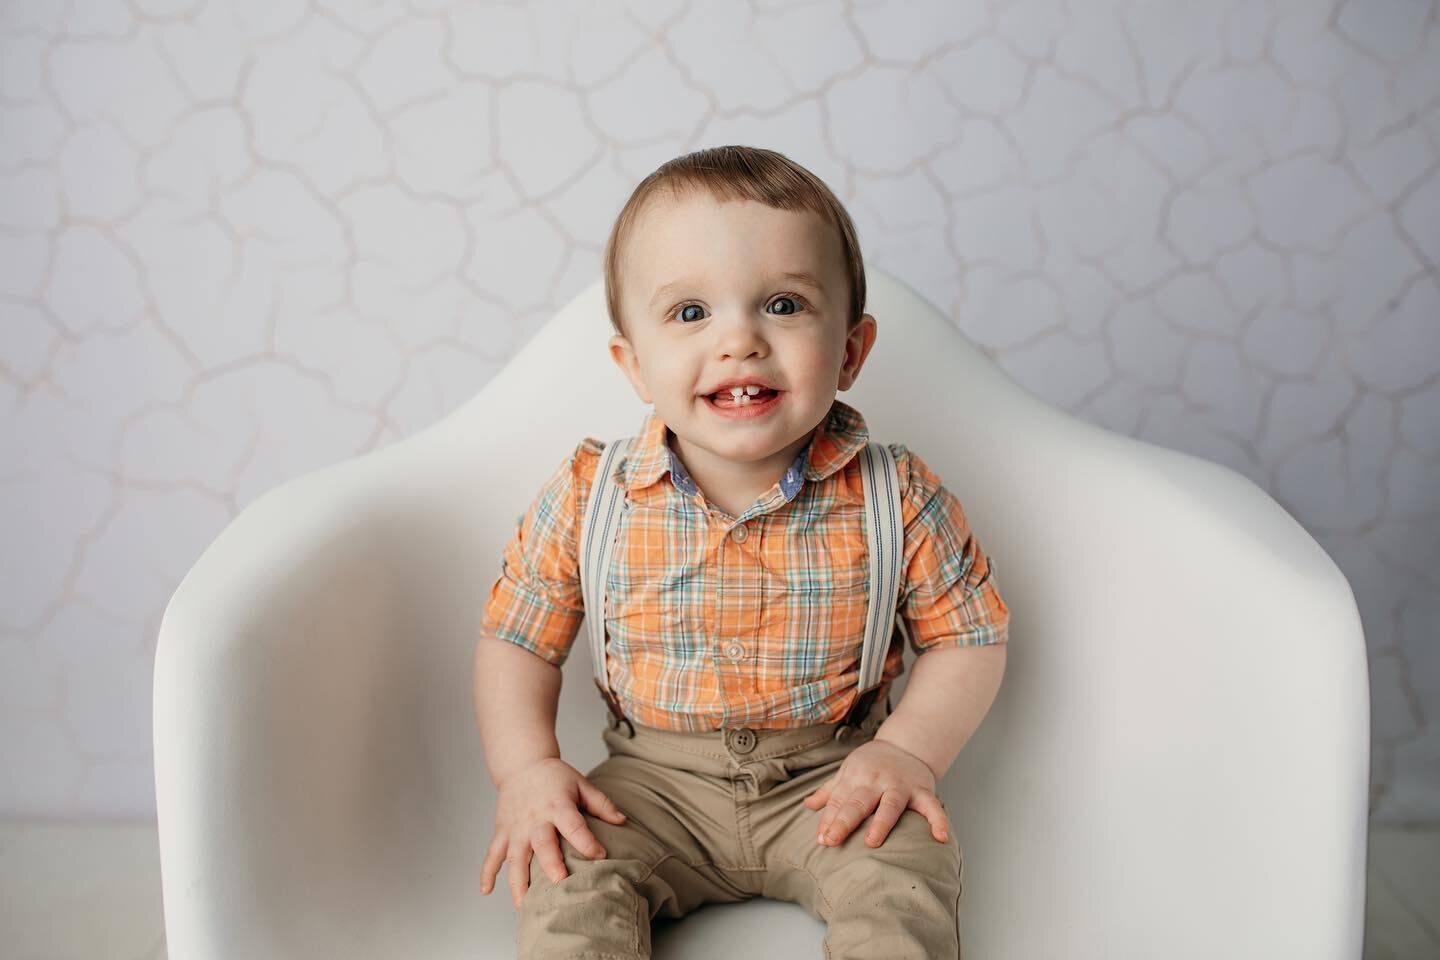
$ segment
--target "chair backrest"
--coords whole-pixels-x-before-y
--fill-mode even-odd
[[[962,500],[973,528],[1005,571],[1004,594],[1012,612],[1007,672],[995,705],[940,785],[965,856],[965,952],[989,958],[1159,956],[1356,957],[1362,928],[1369,719],[1366,652],[1350,587],[1321,547],[1261,489],[1224,467],[1092,427],[1030,396],[914,292],[872,267],[867,305],[880,335],[847,401],[863,412],[874,438],[907,443]],[[176,956],[333,955],[340,935],[362,955],[473,956],[481,943],[506,956],[510,906],[502,892],[480,899],[477,881],[495,805],[474,733],[470,669],[483,602],[519,513],[580,436],[624,436],[645,411],[607,355],[603,287],[598,281],[557,313],[476,396],[435,425],[385,449],[290,482],[253,502],[197,562],[167,609],[155,666],[155,756],[167,932]],[[583,771],[603,758],[603,711],[585,654],[566,661],[557,735],[566,759]],[[738,921],[724,947],[732,950],[755,932]]]

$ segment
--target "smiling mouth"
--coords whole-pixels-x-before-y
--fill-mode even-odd
[[[762,388],[753,395],[743,391],[737,396],[732,390],[726,389],[705,396],[705,399],[715,406],[722,408],[740,408],[751,405],[766,403],[778,396],[779,391],[767,388]]]

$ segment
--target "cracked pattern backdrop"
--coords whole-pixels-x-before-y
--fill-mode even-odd
[[[0,763],[0,814],[153,817],[149,681],[160,614],[180,578],[227,521],[264,490],[306,471],[385,445],[429,425],[472,395],[567,300],[595,278],[609,221],[636,181],[664,159],[702,146],[739,141],[781,149],[825,178],[853,211],[868,260],[904,278],[1022,384],[1080,419],[1228,465],[1263,486],[1317,538],[1354,584],[1370,648],[1374,719],[1372,811],[1378,821],[1434,820],[1440,812],[1440,105],[1440,5],[1435,2],[842,2],[242,2],[238,0],[6,0],[0,4]]]

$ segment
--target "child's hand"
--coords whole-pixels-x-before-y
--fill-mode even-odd
[[[595,860],[607,856],[579,810],[581,803],[590,814],[616,824],[624,823],[626,817],[610,799],[569,764],[558,758],[547,758],[509,775],[499,788],[494,835],[482,868],[481,891],[488,896],[503,861],[508,867],[508,882],[517,910],[529,886],[532,849],[553,882],[558,883],[568,875],[556,830],[583,855]]]
[[[803,800],[809,809],[825,809],[818,828],[817,842],[837,847],[872,811],[876,815],[865,838],[870,847],[879,847],[906,809],[913,809],[925,816],[930,823],[933,837],[940,843],[948,839],[947,815],[936,794],[934,773],[926,763],[907,751],[887,741],[871,740],[854,749],[845,759],[836,774]]]

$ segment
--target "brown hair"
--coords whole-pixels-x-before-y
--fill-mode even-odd
[[[619,274],[619,253],[643,207],[651,198],[665,189],[673,199],[690,189],[703,189],[722,200],[752,200],[777,209],[792,211],[810,210],[832,224],[839,234],[849,282],[850,309],[847,327],[853,327],[863,314],[866,295],[865,272],[856,230],[845,208],[825,183],[805,168],[776,151],[756,147],[729,145],[699,150],[665,162],[638,184],[615,220],[602,256],[607,308],[613,328],[622,335]]]

